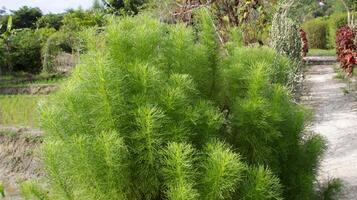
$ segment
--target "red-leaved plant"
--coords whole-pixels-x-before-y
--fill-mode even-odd
[[[341,28],[337,31],[336,42],[336,48],[338,61],[340,62],[341,66],[348,74],[348,75],[352,75],[354,66],[357,65],[357,45],[356,45],[354,40],[356,36],[356,31],[351,28],[347,26]]]
[[[309,49],[308,47],[308,44],[307,35],[305,31],[301,28],[300,31],[300,35],[302,43],[302,55],[304,58],[307,54]]]

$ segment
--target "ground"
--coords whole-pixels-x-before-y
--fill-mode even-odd
[[[55,90],[60,79],[55,76],[47,77],[38,76],[34,77],[20,76],[16,77],[10,76],[5,76],[0,78],[0,187],[4,186],[5,199],[0,195],[0,199],[9,200],[22,200],[19,189],[19,183],[31,179],[35,179],[44,175],[42,164],[39,158],[39,154],[38,150],[42,142],[42,132],[38,129],[39,125],[37,108],[39,103],[47,98],[47,94]]]
[[[21,127],[7,126],[0,125],[0,184],[5,187],[5,196],[4,200],[20,200],[19,183],[26,180],[33,179],[38,177],[43,176],[43,172],[42,165],[39,158],[37,150],[42,142],[42,133],[40,130]]]
[[[348,85],[343,81],[336,79],[337,74],[334,69],[332,64],[322,64],[309,66],[306,75],[304,86],[307,92],[303,97],[303,102],[313,108],[315,117],[313,122],[309,129],[324,136],[327,140],[328,144],[328,149],[323,157],[319,172],[319,180],[324,181],[330,178],[340,178],[344,184],[344,192],[342,199],[350,200],[357,199],[357,101],[353,94],[348,92]]]

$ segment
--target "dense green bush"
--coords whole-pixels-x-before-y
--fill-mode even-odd
[[[97,26],[99,27],[103,26],[106,22],[106,19],[104,14],[100,12],[92,11],[87,11],[79,9],[77,10],[72,10],[65,14],[62,21],[62,26],[61,28],[67,31],[79,31],[89,27]]]
[[[279,176],[284,189],[284,197],[287,199],[314,199],[313,185],[318,159],[322,152],[325,146],[323,140],[318,136],[307,137],[303,140],[303,132],[306,121],[309,117],[309,112],[300,106],[291,102],[291,97],[285,88],[281,86],[285,84],[288,79],[280,78],[277,79],[272,77],[285,77],[289,73],[279,75],[279,71],[284,72],[288,72],[291,65],[275,68],[268,65],[266,61],[259,59],[259,55],[267,55],[266,52],[247,49],[238,49],[227,58],[232,62],[223,71],[223,76],[226,80],[227,89],[223,89],[233,101],[224,101],[229,102],[228,106],[230,113],[230,127],[225,135],[228,136],[228,141],[236,147],[243,157],[247,160],[249,164],[263,164],[270,167],[273,172]]]
[[[22,71],[34,73],[37,73],[41,71],[41,43],[39,35],[35,31],[28,29],[24,29],[15,33],[11,38],[11,50],[10,57],[13,67],[13,71]]]
[[[303,29],[306,31],[310,48],[323,49],[327,49],[329,48],[328,44],[329,38],[329,29],[328,22],[326,18],[315,18],[315,19],[308,21],[303,24]]]
[[[12,11],[11,12],[13,20],[13,28],[17,29],[28,28],[34,28],[36,27],[35,24],[38,19],[42,16],[42,11],[38,8],[37,7],[33,8],[25,6],[21,7],[18,10]]]
[[[105,4],[104,5],[108,11],[113,13],[122,14],[126,15],[127,14],[131,15],[136,14],[139,12],[141,6],[144,6],[142,5],[151,1],[145,0],[124,0],[126,1],[120,0],[103,0],[101,1]]]
[[[198,14],[200,20],[194,28],[181,24],[169,25],[144,16],[114,20],[101,35],[96,34],[88,44],[89,50],[67,83],[41,108],[43,128],[47,132],[43,148],[43,156],[48,177],[48,199],[205,199],[209,200],[226,199],[303,199],[315,199],[313,186],[317,164],[325,143],[319,136],[304,136],[303,130],[309,112],[292,101],[288,91],[284,87],[289,81],[292,67],[288,59],[267,48],[250,48],[234,47],[231,42],[228,50],[221,52],[213,24],[207,10],[201,10]]]
[[[57,30],[59,30],[62,25],[63,15],[64,14],[53,14],[49,13],[51,14],[44,15],[37,20],[36,25],[37,28],[53,28]]]
[[[35,30],[27,29],[19,30],[9,38],[8,45],[8,50],[6,50],[4,43],[2,46],[2,54],[6,60],[5,65],[11,65],[12,71],[21,71],[33,73],[37,73],[41,71],[42,67],[41,56],[41,50],[42,46],[47,39],[54,31],[50,29],[41,29]]]

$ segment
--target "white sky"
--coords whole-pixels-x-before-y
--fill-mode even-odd
[[[15,10],[23,6],[35,7],[39,7],[42,11],[44,13],[50,13],[48,12],[57,13],[62,12],[69,8],[77,8],[80,6],[84,9],[90,8],[92,4],[93,0],[0,0],[0,8],[4,6],[6,9],[11,10]]]

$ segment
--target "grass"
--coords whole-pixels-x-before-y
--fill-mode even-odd
[[[17,136],[17,133],[16,132],[8,131],[1,131],[0,129],[0,136],[12,137],[10,138],[12,138]]]
[[[335,56],[336,54],[336,50],[334,49],[327,50],[321,49],[309,49],[308,56]]]
[[[333,66],[334,68],[335,73],[336,71],[336,75],[333,77],[336,79],[345,80],[346,78],[346,73],[342,70],[338,64],[337,64]]]
[[[6,197],[5,196],[5,189],[2,183],[0,181],[0,198]]]
[[[46,96],[36,95],[14,95],[12,96],[0,96],[0,124],[5,125],[14,125],[32,127],[38,127],[39,125],[38,114],[37,110],[38,102]]]
[[[8,75],[0,77],[0,87],[19,87],[32,85],[51,84],[57,84],[63,80],[64,76],[63,75],[51,74],[41,74],[37,75],[21,74],[14,74],[12,75]]]

